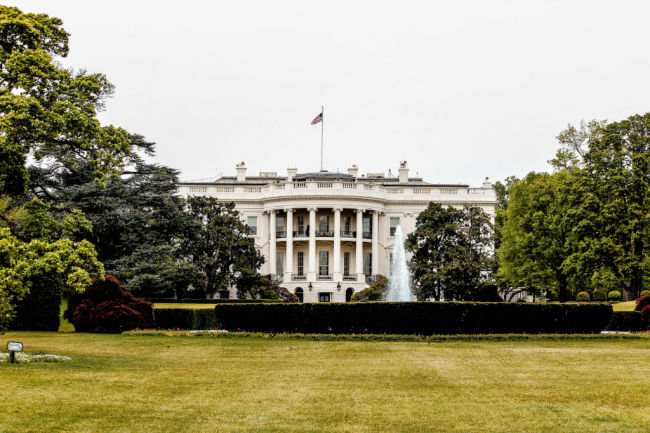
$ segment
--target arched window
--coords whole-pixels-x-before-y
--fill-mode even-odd
[[[350,302],[351,300],[351,298],[354,293],[354,289],[350,287],[346,291],[346,302]]]
[[[303,302],[303,289],[299,287],[295,289],[295,294],[298,298],[300,302]]]

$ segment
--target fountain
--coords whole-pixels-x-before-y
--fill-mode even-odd
[[[389,288],[386,297],[386,301],[393,302],[407,302],[412,300],[412,295],[410,287],[410,278],[407,266],[403,235],[401,226],[397,226],[395,234],[395,244],[393,250],[393,260],[391,266],[391,273],[389,281]]]

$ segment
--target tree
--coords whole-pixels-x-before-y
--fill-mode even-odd
[[[566,170],[553,174],[532,172],[522,179],[511,184],[509,188],[509,197],[506,209],[499,211],[503,222],[500,231],[500,245],[497,251],[500,262],[498,275],[509,287],[522,287],[534,295],[543,294],[550,298],[558,297],[563,302],[574,298],[569,291],[567,277],[562,269],[562,265],[568,254],[565,244],[567,232],[564,222],[566,207],[563,198],[567,187],[572,183],[571,174]]]
[[[643,115],[636,115],[620,122],[601,124],[590,132],[587,139],[588,149],[584,152],[581,167],[569,195],[570,208],[567,214],[568,244],[571,252],[563,264],[563,269],[574,283],[608,290],[625,289],[628,298],[636,299],[650,273],[650,113]]]
[[[187,211],[192,219],[192,223],[181,242],[180,251],[186,262],[194,266],[195,270],[193,281],[194,286],[202,289],[209,297],[213,297],[221,291],[228,290],[237,283],[237,278],[243,274],[250,275],[250,272],[259,269],[264,259],[255,247],[250,228],[241,219],[239,213],[232,202],[224,203],[210,197],[190,197],[187,201]]]
[[[407,250],[413,253],[410,267],[418,299],[472,300],[481,291],[481,287],[491,278],[491,268],[493,241],[493,227],[488,216],[481,208],[468,206],[458,209],[450,207],[444,209],[440,204],[430,203],[427,209],[418,216],[415,231],[408,236],[406,243]]]

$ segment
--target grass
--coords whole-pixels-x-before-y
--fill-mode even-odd
[[[214,309],[216,304],[204,303],[154,303],[154,309],[176,309],[180,308],[189,309]]]
[[[633,311],[635,307],[636,303],[635,299],[634,301],[629,301],[616,303],[612,304],[612,306],[614,311]]]
[[[647,432],[650,425],[647,394],[650,381],[650,340],[483,341],[409,342],[315,341],[278,338],[228,338],[9,332],[0,339],[23,341],[26,352],[43,352],[71,356],[74,361],[56,364],[0,365],[0,380],[4,397],[0,401],[0,432],[201,432],[623,432]]]

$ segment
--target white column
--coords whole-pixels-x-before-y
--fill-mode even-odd
[[[269,230],[269,243],[270,247],[269,252],[269,274],[276,274],[276,217],[275,210],[271,210],[269,213],[269,219],[270,223]]]
[[[363,212],[361,209],[357,209],[356,220],[357,224],[356,237],[356,270],[358,282],[364,282],[363,265],[363,218]]]
[[[316,237],[316,208],[310,208],[309,211],[310,212],[309,219],[309,244],[308,267],[309,270],[308,275],[308,281],[316,281]]]
[[[378,230],[378,211],[374,210],[372,213],[372,260],[371,264],[372,268],[372,274],[379,274],[378,264],[379,260]]]
[[[334,235],[333,274],[333,281],[342,281],[340,266],[341,258],[340,256],[341,246],[340,232],[341,228],[341,208],[334,208]]]
[[[293,272],[293,209],[286,209],[286,228],[287,232],[286,237],[286,243],[285,276],[285,282],[290,282]]]

